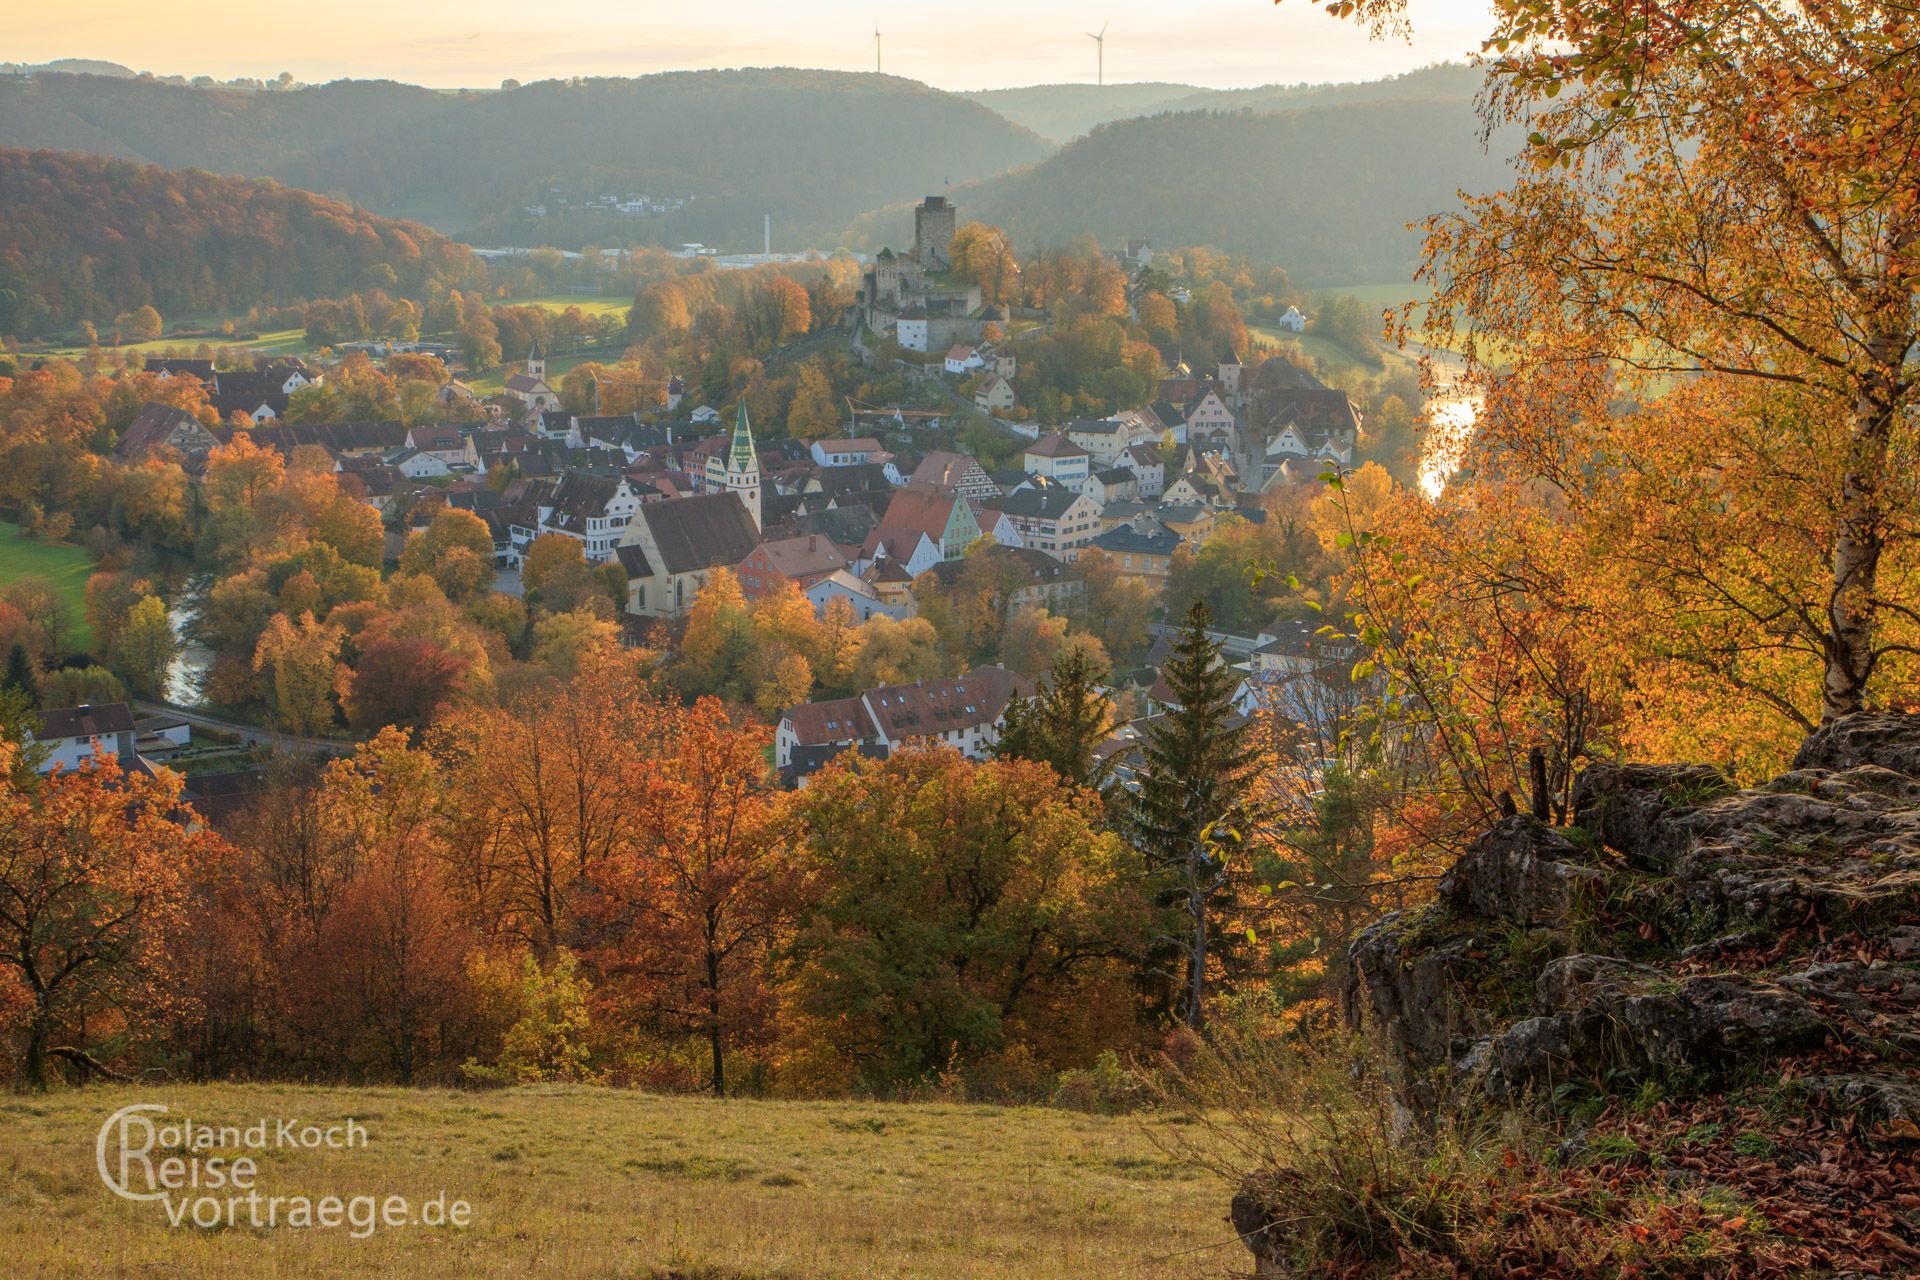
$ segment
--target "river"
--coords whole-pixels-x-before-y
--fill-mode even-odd
[[[1451,352],[1429,348],[1420,353],[1431,362],[1434,386],[1425,403],[1427,427],[1423,445],[1418,478],[1421,489],[1429,499],[1437,499],[1459,466],[1483,405],[1482,395],[1463,386],[1464,362]]]
[[[214,658],[214,651],[194,637],[194,630],[210,580],[204,576],[188,579],[183,590],[175,595],[168,612],[170,626],[180,647],[168,670],[164,694],[165,700],[177,706],[197,707],[203,704],[203,685]]]

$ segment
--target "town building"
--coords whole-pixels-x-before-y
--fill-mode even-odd
[[[1019,531],[1023,546],[1044,552],[1070,565],[1084,546],[1091,544],[1100,532],[1100,507],[1091,498],[1063,487],[1024,488],[1008,495],[1001,501],[1001,511]]]
[[[834,755],[849,749],[883,757],[911,744],[946,745],[973,759],[985,759],[998,736],[1008,704],[1015,697],[1032,696],[1033,686],[1020,675],[992,666],[961,676],[872,689],[855,697],[802,704],[788,711],[780,720],[775,737],[775,762],[791,785],[804,785],[807,776]],[[799,753],[805,772],[794,768]]]
[[[33,744],[46,752],[37,769],[45,774],[55,769],[72,770],[97,759],[114,761],[124,768],[132,768],[139,762],[135,751],[136,729],[128,704],[120,702],[41,710],[37,715],[37,723],[30,732]]]
[[[1064,487],[1078,492],[1091,474],[1091,459],[1087,450],[1071,441],[1063,432],[1053,432],[1038,439],[1024,450],[1022,465],[1029,474],[1047,477]]]
[[[713,568],[739,566],[760,544],[759,527],[738,492],[729,491],[638,505],[614,552],[629,578],[627,612],[641,617],[678,618],[685,615]]]

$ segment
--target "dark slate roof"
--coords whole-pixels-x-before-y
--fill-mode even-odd
[[[761,536],[744,504],[733,493],[716,493],[642,505],[635,519],[644,522],[665,562],[658,568],[665,573],[683,573],[720,565],[735,565],[752,553]]]
[[[1121,525],[1094,538],[1092,546],[1106,553],[1170,555],[1181,545],[1182,540],[1178,534],[1163,528],[1142,532],[1129,525]]]
[[[135,459],[166,443],[167,437],[181,425],[198,422],[192,415],[180,409],[158,403],[149,403],[137,414],[115,446],[114,456],[124,461]]]
[[[1116,466],[1096,473],[1093,478],[1108,484],[1126,483],[1135,481],[1136,477],[1133,471],[1125,467]]]
[[[642,549],[636,545],[620,545],[615,548],[615,555],[630,580],[651,577],[653,571]]]
[[[134,721],[128,704],[117,702],[45,710],[38,712],[39,726],[35,732],[36,739],[42,741],[76,738],[102,737],[134,730]]]
[[[945,561],[935,565],[929,570],[943,586],[950,586],[960,580],[969,564],[978,559],[1016,566],[1035,584],[1079,581],[1083,574],[1044,552],[1031,548],[991,544],[975,551],[965,559]]]
[[[408,430],[404,423],[397,421],[371,421],[358,423],[310,424],[271,423],[248,429],[249,438],[260,447],[273,449],[289,457],[296,448],[310,445],[320,447],[335,455],[358,452],[388,453],[405,447]]]
[[[870,506],[854,503],[820,510],[811,510],[788,521],[776,531],[780,536],[823,535],[841,547],[862,547],[880,521]]]
[[[203,381],[211,381],[214,376],[214,362],[210,359],[152,357],[145,360],[144,371],[150,373],[161,373],[190,376]]]
[[[285,378],[276,378],[269,374],[256,371],[218,372],[210,399],[223,420],[236,411],[251,415],[263,405],[270,407],[276,415],[284,415],[290,398],[280,387]]]
[[[1071,507],[1079,495],[1062,487],[1021,489],[1006,496],[1001,502],[1001,510],[1011,516],[1023,518],[1058,519]]]

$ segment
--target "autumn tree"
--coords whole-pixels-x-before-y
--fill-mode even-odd
[[[85,1036],[144,1035],[147,1020],[178,994],[170,982],[169,942],[186,925],[182,908],[188,876],[216,842],[174,822],[181,781],[172,773],[124,775],[107,763],[49,777],[31,792],[0,783],[0,962],[28,994],[22,1075],[32,1088],[46,1087],[48,1059],[59,1057],[86,1071],[99,1067]],[[0,773],[11,763],[14,745],[0,741]]]
[[[910,683],[939,676],[944,670],[937,633],[927,620],[915,617],[896,621],[884,615],[875,615],[860,627],[849,680],[854,687],[865,688]]]
[[[1426,324],[1467,351],[1487,448],[1514,483],[1542,482],[1561,491],[1583,521],[1608,524],[1618,553],[1669,580],[1649,648],[1668,651],[1727,702],[1763,705],[1797,730],[1906,693],[1919,620],[1911,595],[1920,297],[1920,111],[1904,62],[1920,36],[1920,19],[1908,5],[1864,0],[1814,6],[1759,0],[1640,7],[1527,1],[1500,5],[1487,44],[1492,118],[1526,130],[1525,171],[1512,185],[1430,225],[1430,271],[1442,282]],[[1753,561],[1736,552],[1749,529],[1794,551]],[[1621,511],[1606,486],[1621,473],[1649,480]],[[1377,17],[1397,15],[1393,0],[1368,0],[1347,8]],[[1740,669],[1739,684],[1714,678],[1715,663]],[[1714,447],[1674,454],[1683,434]],[[1810,556],[1826,567],[1816,579],[1795,571]]]
[[[354,757],[330,764],[319,791],[320,820],[360,853],[354,875],[344,882],[319,931],[319,948],[327,963],[308,979],[314,1006],[338,1019],[350,1055],[401,1083],[411,1083],[425,1067],[449,1055],[448,1035],[461,1002],[466,955],[472,947],[444,881],[445,852],[437,816],[441,784],[431,755],[408,747],[401,731],[388,728],[357,749]]]
[[[110,652],[112,666],[136,695],[147,698],[159,698],[165,693],[168,671],[181,646],[172,629],[165,602],[156,596],[144,596],[127,610],[120,625],[114,629]]]
[[[1086,1060],[1092,1047],[1059,1032],[1077,1017],[1076,1005],[1098,991],[1103,1014],[1118,1018],[1105,1043],[1121,1040],[1130,1028],[1132,1009],[1118,976],[1143,951],[1152,922],[1138,893],[1139,861],[1123,842],[1101,830],[1096,798],[1068,786],[1045,766],[1021,760],[972,764],[950,750],[938,749],[828,770],[797,796],[820,896],[807,927],[795,938],[797,998],[821,1037],[853,1063],[862,1082],[892,1086],[1019,1047],[1059,1067]]]
[[[669,735],[660,743],[661,767],[647,771],[629,800],[633,843],[624,854],[599,863],[592,875],[601,946],[593,953],[605,980],[602,993],[622,1010],[667,1033],[692,1034],[707,1048],[711,1092],[727,1095],[729,1055],[770,1041],[776,1005],[772,961],[798,903],[802,877],[788,853],[783,811],[765,755],[771,736],[765,729],[736,721],[717,700],[707,698],[672,720]]]
[[[336,660],[343,635],[341,627],[317,621],[311,612],[305,612],[292,621],[283,613],[275,613],[261,635],[252,660],[255,672],[270,672],[277,718],[286,729],[296,734],[322,733],[333,724]]]
[[[451,600],[463,601],[483,590],[493,577],[493,538],[485,522],[471,512],[444,507],[424,529],[410,536],[400,556],[401,571],[430,575]]]
[[[453,816],[452,845],[462,851],[452,888],[482,934],[526,944],[543,956],[573,940],[578,891],[584,877],[628,846],[633,835],[627,803],[645,768],[656,736],[656,708],[641,686],[632,658],[617,651],[599,651],[568,681],[544,681],[505,693],[498,705],[469,707],[443,719],[430,740],[453,792],[467,798]]]
[[[529,607],[556,613],[588,608],[609,614],[617,601],[611,600],[607,577],[586,561],[583,544],[577,539],[558,534],[548,534],[538,538],[528,547],[522,567],[522,581]],[[618,602],[624,603],[623,591]]]

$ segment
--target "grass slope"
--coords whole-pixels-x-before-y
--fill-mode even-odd
[[[226,1085],[79,1089],[0,1103],[0,1246],[11,1274],[52,1277],[255,1276],[672,1277],[724,1280],[885,1276],[945,1280],[1203,1277],[1243,1265],[1241,1247],[1221,1218],[1225,1188],[1168,1160],[1151,1141],[1150,1120],[968,1105],[714,1101],[572,1086],[537,1086],[496,1093]],[[95,1174],[95,1134],[110,1112],[134,1102],[157,1102],[202,1124],[249,1124],[261,1117],[333,1125],[358,1117],[368,1134],[362,1149],[267,1153],[255,1185],[262,1195],[405,1194],[417,1205],[443,1190],[475,1207],[466,1231],[406,1226],[354,1241],[345,1230],[169,1228],[162,1206],[114,1199]]]
[[[17,525],[0,521],[0,587],[32,576],[49,581],[69,604],[72,618],[68,646],[76,652],[89,651],[92,644],[92,634],[85,620],[84,605],[85,584],[94,567],[84,551],[76,546],[23,538]]]

